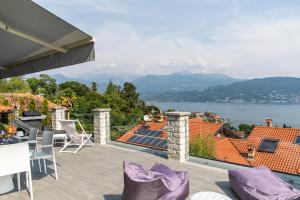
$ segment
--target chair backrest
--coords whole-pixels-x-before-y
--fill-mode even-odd
[[[30,169],[30,160],[29,147],[28,142],[25,142],[21,143],[5,145],[0,145],[0,156],[1,160],[0,169],[0,176],[3,176],[31,170]]]
[[[78,137],[79,134],[76,128],[76,122],[78,122],[78,120],[61,120],[59,121],[66,132],[66,134],[70,136],[71,137]]]
[[[32,127],[33,126],[31,126],[28,124],[22,121],[17,119],[18,120],[15,120],[12,122],[15,126],[24,130],[28,132],[29,132]]]
[[[29,137],[28,136],[28,141],[36,141],[37,139],[38,129],[36,128],[30,128]]]
[[[53,150],[53,132],[51,131],[44,131],[42,137],[42,151],[48,154],[51,154]]]

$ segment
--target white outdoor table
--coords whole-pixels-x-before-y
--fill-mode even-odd
[[[13,183],[12,176],[13,175],[7,175],[5,176],[0,176],[0,194],[3,194],[11,191],[15,188]],[[3,145],[2,143],[1,145]]]
[[[231,200],[230,198],[221,194],[213,192],[200,192],[193,194],[190,198],[190,200]]]
[[[11,191],[15,188],[12,177],[12,175],[7,175],[5,176],[0,176],[0,195],[6,193],[10,192]],[[20,191],[20,174],[17,174],[18,184],[18,188]],[[32,152],[29,152],[31,157],[32,153]],[[4,145],[8,145],[10,144],[6,144]],[[17,139],[19,139],[18,137]],[[1,145],[3,145],[2,143]]]

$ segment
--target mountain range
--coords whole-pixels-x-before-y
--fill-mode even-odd
[[[204,102],[208,101],[221,102],[233,102],[238,101],[258,103],[298,103],[300,96],[300,78],[288,77],[272,77],[268,78],[265,78],[249,80],[234,83],[227,85],[223,85],[209,88],[200,93],[198,97],[198,101]]]
[[[196,73],[198,74],[186,73],[173,73],[175,74],[161,75],[148,75],[137,78],[132,81],[137,86],[138,92],[143,93],[152,93],[170,91],[174,92],[189,91],[202,91],[207,88],[219,85],[224,85],[232,83],[239,80],[224,75],[218,74],[202,74]]]
[[[164,75],[124,76],[119,75],[105,74],[96,75],[94,74],[86,75],[79,77],[68,77],[60,74],[52,75],[52,77],[56,79],[58,83],[69,81],[76,81],[90,85],[94,80],[97,84],[100,92],[104,91],[107,85],[110,80],[116,84],[122,85],[124,82],[129,81],[135,85],[142,99],[148,101],[183,101],[206,102],[240,102],[263,103],[300,103],[300,78],[286,77],[275,77],[247,80],[235,79],[231,77],[220,74],[195,74],[183,72]]]
[[[90,85],[93,81],[97,83],[99,87],[100,91],[103,91],[110,80],[114,83],[120,85],[127,81],[131,82],[137,87],[137,91],[142,94],[147,94],[161,92],[172,91],[176,92],[196,90],[194,91],[202,91],[207,88],[219,85],[224,85],[239,81],[239,80],[224,75],[218,74],[195,74],[184,72],[180,73],[176,73],[165,75],[149,75],[133,76],[129,76],[106,74],[89,74],[78,77],[68,77],[61,74],[51,75],[51,77],[55,78],[58,83],[69,81],[76,81]]]

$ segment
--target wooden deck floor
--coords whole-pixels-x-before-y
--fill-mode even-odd
[[[230,188],[228,183],[227,172],[223,170],[200,165],[187,162],[183,163],[179,163],[175,161],[171,161],[148,153],[118,147],[110,145],[96,145],[91,148],[89,147],[85,148],[75,155],[63,153],[56,153],[59,179],[57,182],[52,175],[40,174],[36,168],[33,169],[34,176],[33,179],[34,200],[97,200],[120,200],[123,187],[123,180],[122,161],[127,160],[139,163],[148,169],[156,162],[164,163],[174,169],[188,171],[190,178],[190,194],[201,191],[213,191],[225,194],[233,199],[236,199]],[[30,199],[23,183],[22,191],[13,191],[13,192],[0,196],[0,200],[25,200]],[[49,166],[48,174],[52,172],[52,166]]]

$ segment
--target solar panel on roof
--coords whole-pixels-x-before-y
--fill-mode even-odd
[[[153,135],[153,137],[159,137],[160,136],[162,132],[160,131],[156,131]]]
[[[167,143],[162,147],[165,149],[167,149]]]
[[[153,136],[156,131],[148,130],[147,136]]]
[[[154,146],[158,146],[158,144],[163,140],[159,139],[157,139],[150,145]]]
[[[136,139],[135,139],[131,142],[139,143],[137,142],[143,138],[143,136],[142,136],[137,136]]]
[[[139,139],[138,143],[143,144],[144,144],[144,142],[148,139],[150,138],[146,136],[144,137],[140,140]]]
[[[149,132],[148,131],[146,128],[140,127],[142,128],[137,129],[136,133],[138,134],[145,135]]]
[[[160,144],[159,142],[159,147],[164,148],[168,147],[167,146],[167,140],[165,138]]]
[[[132,142],[135,138],[136,140],[136,137],[138,136],[134,135],[128,139],[127,142]]]
[[[156,140],[156,138],[150,137],[149,138],[147,141],[146,140],[144,144],[147,145],[151,145],[154,140]]]

